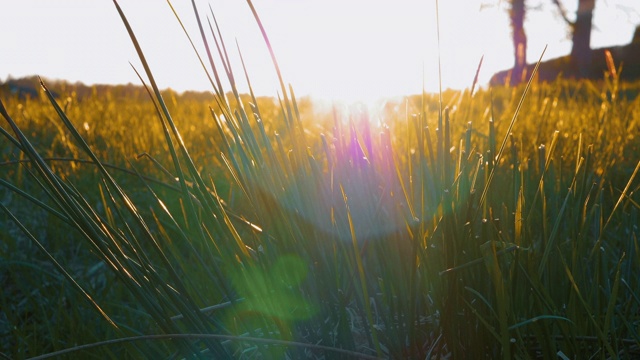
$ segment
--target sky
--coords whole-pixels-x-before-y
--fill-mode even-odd
[[[485,55],[479,79],[481,84],[486,84],[493,73],[511,67],[514,62],[506,0],[440,0],[438,7],[440,22],[440,49],[437,42],[436,0],[254,0],[278,60],[285,82],[291,83],[297,95],[312,95],[320,98],[353,101],[404,95],[438,91],[438,55],[441,60],[442,88],[462,89],[471,86],[480,58]],[[3,17],[0,23],[0,80],[33,75],[88,84],[140,84],[131,66],[142,72],[141,63],[112,0],[0,0]],[[139,40],[159,86],[179,91],[212,89],[194,51],[167,2],[159,0],[118,0]],[[212,11],[218,22],[238,78],[244,78],[239,61],[236,41],[245,61],[254,90],[258,95],[275,95],[279,87],[269,53],[247,3],[241,0],[195,0],[205,25]],[[529,40],[527,60],[536,62],[547,44],[544,60],[568,54],[571,47],[566,25],[550,0],[526,0],[533,9],[528,11],[525,26]],[[592,47],[627,44],[631,39],[635,27],[640,24],[640,0],[596,0]],[[172,0],[172,4],[202,56],[206,58],[191,5],[189,0]],[[573,17],[578,0],[562,0]]]

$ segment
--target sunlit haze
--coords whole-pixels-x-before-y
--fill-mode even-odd
[[[423,87],[430,92],[438,91],[438,57],[435,0],[374,1],[370,0],[255,0],[254,4],[261,17],[279,62],[285,81],[292,84],[298,95],[312,95],[326,99],[367,100],[380,97],[420,93]],[[33,75],[92,84],[122,84],[139,82],[129,63],[141,70],[140,62],[112,1],[60,0],[0,0],[3,18],[0,24],[0,79]],[[470,88],[480,58],[484,54],[484,62],[479,83],[485,84],[494,72],[508,68],[514,63],[506,0],[442,0],[439,5],[443,88]],[[185,35],[167,2],[158,1],[120,0],[120,4],[136,33],[160,87],[179,91],[212,89]],[[239,78],[243,78],[237,55],[236,40],[244,57],[254,89],[260,95],[275,95],[279,88],[267,49],[247,3],[239,0],[197,0],[197,5],[205,25],[210,6],[218,21]],[[527,1],[534,8],[527,12],[528,62],[535,62],[547,43],[546,59],[568,54],[571,46],[566,26],[550,0]],[[597,0],[591,47],[626,44],[630,41],[635,27],[640,21],[640,3],[636,0]],[[204,52],[190,1],[174,0],[172,3],[204,58]],[[578,0],[563,0],[568,10],[575,10]]]

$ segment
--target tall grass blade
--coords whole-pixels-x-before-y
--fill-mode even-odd
[[[534,78],[537,73],[543,57],[547,47],[545,46],[538,61],[535,66],[532,73],[530,78],[527,83],[523,93],[517,105],[502,142],[499,150],[497,154],[495,154],[495,163],[499,163],[506,145],[507,141],[520,112],[526,96],[529,91]],[[485,185],[479,201],[481,206],[485,203],[491,182],[492,182],[495,175],[495,168],[489,173],[487,181]]]

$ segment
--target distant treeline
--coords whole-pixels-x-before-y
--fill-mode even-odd
[[[92,97],[105,97],[103,96],[137,98],[141,96],[148,97],[147,93],[143,86],[130,83],[121,85],[98,84],[94,85],[89,85],[79,82],[72,83],[64,80],[56,80],[42,79],[49,90],[51,90],[55,97],[68,96],[72,96],[81,99]],[[3,96],[16,96],[21,99],[32,98],[38,98],[40,95],[39,77],[35,76],[29,76],[16,79],[10,78],[3,82],[0,80],[0,93]],[[194,91],[187,91],[178,95],[189,99],[206,101],[212,99],[212,93],[207,91],[202,92]],[[167,89],[162,92],[166,95],[177,95],[179,93],[171,89]]]

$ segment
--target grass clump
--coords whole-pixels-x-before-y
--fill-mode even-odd
[[[319,114],[282,82],[278,101],[254,96],[247,69],[243,69],[250,90],[247,96],[238,92],[226,48],[217,30],[202,37],[208,50],[213,39],[218,59],[208,52],[213,93],[203,101],[160,91],[124,14],[120,13],[144,66],[146,97],[90,96],[60,100],[42,83],[42,99],[2,98],[0,113],[9,127],[2,129],[2,249],[1,344],[8,356],[27,357],[47,354],[72,357],[323,358],[635,358],[638,350],[639,297],[638,238],[638,131],[637,91],[623,90],[611,70],[602,84],[562,80],[516,88],[444,93],[442,98],[425,94],[386,104],[379,113],[362,107]],[[218,73],[223,68],[231,90],[225,93]]]

